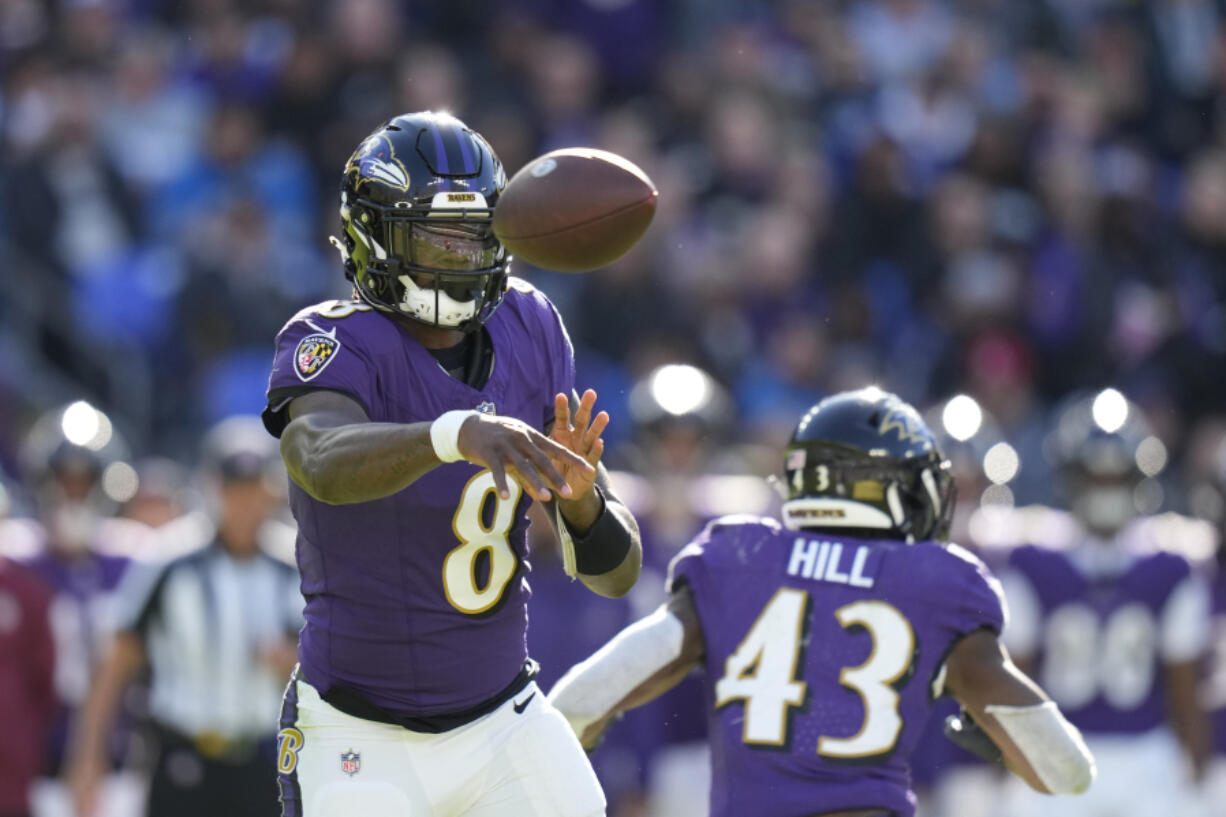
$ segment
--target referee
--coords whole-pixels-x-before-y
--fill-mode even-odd
[[[224,421],[206,436],[202,460],[216,495],[213,531],[203,546],[185,550],[183,542],[167,542],[161,547],[178,555],[160,563],[136,568],[124,587],[118,631],[76,725],[69,778],[80,817],[93,815],[98,782],[104,770],[106,738],[127,684],[146,665],[150,670],[150,716],[159,748],[150,786],[147,817],[275,817],[278,813],[275,760],[275,732],[282,688],[293,667],[302,606],[295,567],[270,551],[267,540],[280,501],[274,481],[285,480],[275,446],[256,417],[238,417]],[[181,537],[195,526],[171,522],[165,529]]]

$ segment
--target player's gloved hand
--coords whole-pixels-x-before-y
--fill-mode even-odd
[[[551,489],[566,499],[576,494],[554,462],[561,463],[578,476],[588,475],[594,480],[595,469],[582,457],[515,418],[501,416],[475,415],[465,420],[458,434],[458,448],[466,461],[490,469],[500,497],[510,499],[507,481],[508,474],[537,499],[545,502],[552,498]]]
[[[1001,763],[1003,755],[1000,749],[991,738],[973,719],[964,709],[957,714],[948,716],[944,722],[944,733],[947,738],[960,747],[992,763]]]

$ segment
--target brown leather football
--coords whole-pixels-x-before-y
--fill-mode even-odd
[[[513,176],[494,207],[493,231],[514,257],[542,268],[562,272],[583,272],[606,266],[627,252],[643,235],[654,215],[659,192],[641,169],[621,156],[592,148],[564,148],[533,159]]]

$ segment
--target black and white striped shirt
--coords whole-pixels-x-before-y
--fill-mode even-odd
[[[165,562],[135,567],[124,590],[120,629],[135,633],[144,644],[151,670],[150,713],[159,725],[189,735],[213,732],[227,739],[261,738],[275,732],[280,698],[286,680],[257,658],[263,651],[296,637],[302,623],[303,606],[296,567],[262,550],[247,558],[236,558],[215,541]]]

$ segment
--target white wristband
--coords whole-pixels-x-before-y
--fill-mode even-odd
[[[456,410],[446,412],[433,421],[430,428],[430,433],[433,450],[438,458],[443,462],[447,463],[459,461],[464,458],[458,447],[458,438],[462,424],[470,417],[480,415],[476,410]]]

